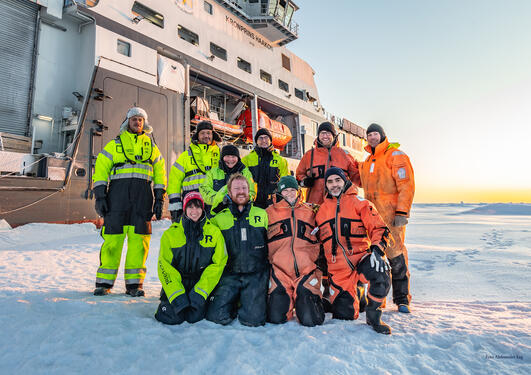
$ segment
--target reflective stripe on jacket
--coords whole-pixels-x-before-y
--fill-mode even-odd
[[[220,155],[219,147],[214,142],[210,145],[192,143],[187,150],[180,154],[178,158],[171,167],[168,187],[167,191],[169,199],[169,210],[172,211],[182,209],[182,201],[183,195],[191,191],[199,191],[199,186],[204,182],[206,172],[218,164]]]
[[[370,154],[360,166],[360,170],[362,186],[364,190],[366,198],[373,202],[386,223],[390,225],[393,221],[395,215],[409,216],[415,191],[414,174],[412,166],[408,157],[404,152],[398,149],[399,143],[391,143],[386,139],[376,147],[373,154],[370,145],[365,148]]]
[[[156,144],[153,144],[149,136],[144,133],[140,135],[134,134],[124,130],[116,139],[110,141],[98,155],[95,166],[93,178],[93,186],[108,185],[108,181],[123,179],[137,179],[149,181],[153,181],[154,185],[153,188],[166,189],[166,181],[165,162]],[[120,137],[125,140],[132,149],[128,151],[129,157],[124,151],[124,146],[121,142]],[[145,148],[153,149],[149,155],[145,155]]]

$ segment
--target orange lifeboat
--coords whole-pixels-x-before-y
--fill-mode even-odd
[[[212,119],[200,115],[196,115],[191,119],[191,123],[196,125],[202,121],[208,121],[212,124],[214,129],[218,134],[223,135],[239,136],[243,133],[242,129],[240,125],[235,125],[223,122],[223,121]]]
[[[272,143],[274,147],[281,150],[291,141],[292,137],[291,131],[286,125],[281,122],[270,119],[268,115],[258,108],[258,128],[267,128],[271,133],[273,138]],[[240,116],[237,123],[245,126],[244,131],[247,143],[253,143],[252,132],[252,118],[251,111],[248,107]]]

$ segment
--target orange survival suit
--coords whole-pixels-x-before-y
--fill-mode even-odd
[[[308,188],[306,195],[306,201],[315,204],[322,204],[324,197],[324,177],[327,169],[333,166],[341,168],[350,179],[356,186],[360,186],[360,178],[358,168],[358,162],[345,150],[338,146],[337,136],[330,148],[322,146],[317,138],[314,143],[315,147],[305,153],[296,170],[296,178],[300,183],[308,176],[307,172],[310,171],[313,178],[313,186]]]
[[[319,227],[318,237],[323,245],[327,261],[330,284],[330,301],[332,305],[333,318],[350,320],[358,318],[359,310],[359,302],[357,294],[357,281],[368,284],[368,300],[379,306],[386,296],[390,287],[390,277],[389,272],[377,272],[370,266],[368,249],[375,244],[383,253],[387,247],[389,230],[376,210],[370,202],[357,196],[357,190],[351,182],[347,182],[343,193],[338,198],[327,194],[316,216],[316,222]]]
[[[393,300],[396,305],[404,304],[409,305],[411,298],[409,291],[409,284],[408,257],[407,250],[404,244],[406,226],[393,226],[395,216],[409,217],[415,190],[414,173],[408,156],[402,151],[398,149],[399,143],[390,143],[386,137],[382,142],[373,149],[369,145],[365,148],[370,154],[360,166],[361,183],[365,193],[365,197],[373,203],[391,232],[392,240],[386,251],[392,271]]]
[[[299,197],[292,207],[284,198],[266,209],[268,216],[268,242],[269,260],[272,266],[268,296],[268,321],[272,323],[283,323],[292,318],[294,308],[298,319],[301,324],[307,326],[322,325],[325,317],[320,288],[321,284],[321,271],[316,268],[315,262],[319,254],[319,246],[314,229],[316,228],[314,206],[303,202]]]

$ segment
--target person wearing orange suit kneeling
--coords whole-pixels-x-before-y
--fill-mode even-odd
[[[346,177],[343,171],[339,168],[332,167],[326,171],[325,178],[326,196],[316,216],[316,222],[319,227],[319,238],[324,248],[325,256],[327,260],[330,285],[330,300],[332,307],[333,318],[337,319],[352,320],[358,318],[360,305],[358,300],[357,285],[359,281],[368,285],[368,302],[365,308],[366,322],[378,333],[391,334],[391,328],[381,321],[382,310],[381,305],[390,290],[390,268],[385,253],[388,242],[389,230],[373,205],[368,201],[357,196],[357,189]]]
[[[373,203],[391,232],[392,240],[387,250],[391,269],[393,296],[393,301],[398,307],[398,311],[404,313],[411,313],[410,306],[411,296],[409,286],[410,274],[408,268],[408,256],[407,249],[404,243],[406,227],[411,208],[415,190],[414,175],[413,169],[408,156],[398,148],[399,143],[389,143],[383,128],[377,124],[371,124],[367,130],[367,136],[368,144],[365,151],[371,153],[364,162],[360,164],[360,172],[362,187],[365,193],[365,197]]]
[[[268,231],[268,252],[271,265],[270,282],[267,307],[267,316],[268,322],[277,324],[286,322],[292,318],[294,309],[298,321],[305,326],[312,326],[321,325],[324,321],[325,316],[320,288],[321,282],[321,272],[317,267],[315,263],[319,254],[319,245],[316,238],[315,212],[317,206],[312,204],[303,202],[299,195],[299,186],[294,176],[284,176],[279,181],[277,191],[281,198],[278,202],[267,208],[269,226]]]

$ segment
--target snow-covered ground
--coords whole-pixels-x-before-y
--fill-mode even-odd
[[[114,294],[96,298],[92,293],[101,239],[95,227],[90,224],[69,225],[31,224],[9,230],[0,230],[0,374],[136,373],[147,374],[351,374],[358,373],[383,374],[530,374],[531,367],[531,216],[469,215],[463,213],[479,206],[465,205],[415,205],[407,234],[412,280],[412,315],[398,314],[389,300],[383,318],[394,329],[391,336],[378,335],[366,325],[364,313],[355,322],[335,321],[328,316],[322,327],[305,328],[292,321],[284,325],[249,328],[235,322],[225,327],[205,321],[192,325],[164,326],[154,319],[160,288],[156,268],[160,238],[170,221],[155,222],[145,286],[147,297],[134,299],[124,295],[123,270],[119,274]],[[512,212],[505,205],[503,213]]]

